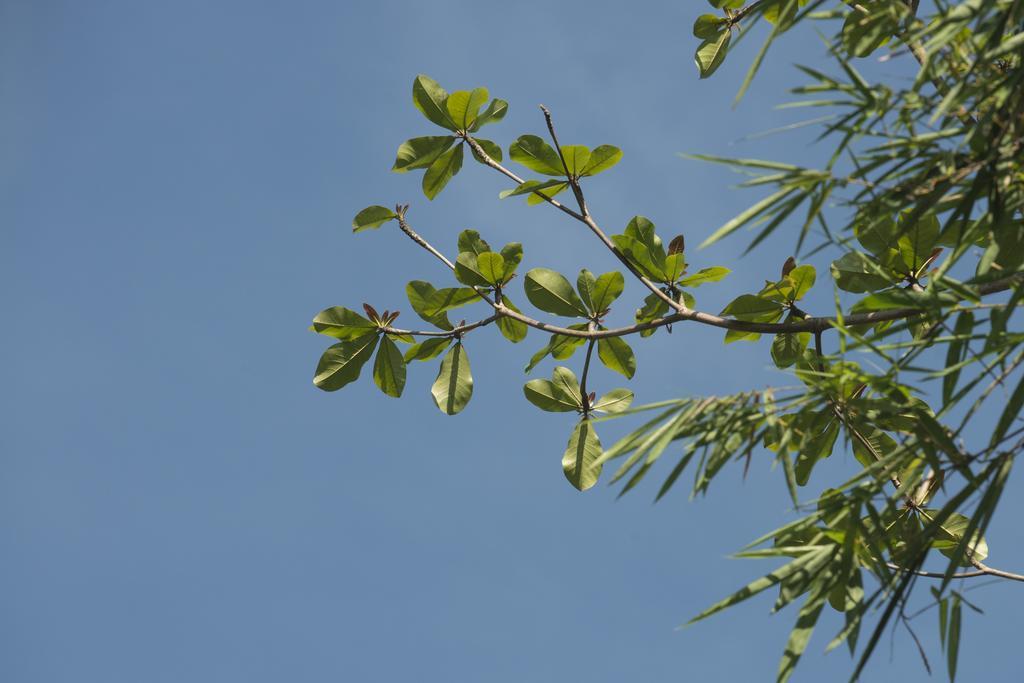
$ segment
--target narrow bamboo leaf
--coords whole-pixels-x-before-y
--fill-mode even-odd
[[[440,410],[449,415],[454,415],[462,411],[471,398],[473,389],[473,381],[470,371],[469,361],[461,342],[454,344],[445,356],[441,363],[438,375],[431,389],[431,393],[435,403]]]
[[[359,212],[354,218],[352,222],[353,232],[357,233],[369,229],[375,229],[380,227],[384,223],[398,217],[393,211],[384,206],[374,205],[366,208]]]
[[[544,268],[536,268],[529,271],[525,277],[524,288],[528,299],[536,307],[546,312],[569,317],[587,317],[588,313],[586,308],[573,290],[571,285],[565,277],[555,271]]]
[[[959,365],[966,357],[969,350],[970,336],[974,329],[974,315],[969,311],[963,311],[958,315],[954,328],[954,339],[950,341],[947,349],[946,368],[956,368],[943,377],[942,394],[943,404],[949,404],[956,388],[960,373]]]
[[[742,227],[758,215],[772,206],[780,202],[796,190],[792,187],[784,187],[784,188],[756,203],[720,227],[699,246],[702,249],[720,240]]]
[[[594,486],[597,482],[603,466],[594,464],[601,454],[601,445],[593,426],[589,420],[582,420],[575,426],[562,459],[563,472],[568,480],[577,490],[584,491]]]
[[[1021,377],[1013,393],[1008,400],[990,440],[990,446],[994,446],[1002,441],[1010,427],[1018,417],[1024,404],[1024,377]]]
[[[400,397],[404,388],[406,379],[406,370],[404,358],[398,347],[387,335],[383,335],[381,339],[374,364],[373,375],[376,384],[382,392],[389,396]]]
[[[777,678],[777,683],[784,683],[788,681],[807,646],[827,598],[828,591],[819,585],[810,594],[800,610],[796,624],[790,634],[780,666]]]
[[[958,663],[959,650],[961,627],[961,615],[962,609],[960,595],[954,595],[952,605],[950,611],[946,650],[947,656],[947,669],[951,683],[955,681]]]
[[[335,391],[358,379],[362,367],[372,356],[378,341],[378,336],[375,332],[351,341],[340,342],[328,348],[322,356],[318,364],[314,377],[314,384],[319,388],[325,391]]]
[[[424,194],[428,199],[432,200],[441,192],[451,179],[461,169],[463,161],[463,149],[461,143],[438,157],[428,168],[423,178],[422,187]]]
[[[636,361],[634,353],[628,343],[620,337],[608,337],[598,340],[598,350],[599,358],[606,367],[629,378],[634,376],[636,368]]]

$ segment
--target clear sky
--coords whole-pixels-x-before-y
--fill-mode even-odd
[[[413,366],[403,400],[385,398],[367,378],[337,394],[322,394],[309,381],[318,356],[330,341],[306,331],[313,314],[330,305],[400,307],[406,325],[416,321],[403,296],[407,279],[446,283],[444,271],[393,228],[352,236],[348,223],[366,204],[408,202],[416,229],[451,254],[459,230],[473,226],[496,244],[524,242],[525,266],[603,272],[617,265],[583,230],[549,209],[496,198],[509,184],[472,161],[434,203],[419,193],[419,175],[388,172],[400,141],[435,132],[409,102],[412,78],[424,71],[452,90],[484,85],[512,104],[504,122],[486,131],[505,147],[519,134],[543,132],[538,102],[554,110],[563,143],[615,144],[626,152],[620,165],[589,184],[592,209],[612,233],[635,214],[648,215],[667,236],[683,230],[692,246],[759,195],[730,190],[735,174],[678,157],[680,150],[817,163],[826,152],[808,130],[747,141],[745,137],[807,116],[773,109],[800,80],[792,62],[824,63],[820,41],[806,31],[774,49],[762,76],[739,108],[729,107],[756,41],[743,45],[712,81],[697,81],[689,28],[700,3],[288,1],[0,0],[0,279],[5,328],[0,340],[0,680],[10,683],[97,683],[395,681],[756,681],[772,679],[795,613],[771,615],[769,595],[682,632],[675,627],[770,566],[725,557],[790,514],[782,478],[762,452],[745,483],[736,467],[716,480],[709,498],[688,502],[684,486],[654,507],[655,479],[619,500],[605,485],[580,495],[565,482],[559,464],[572,416],[542,414],[522,399],[523,364],[543,341],[535,332],[514,348],[489,328],[466,339],[476,381],[474,400],[458,418],[440,415],[429,397],[434,365]],[[768,344],[721,346],[721,332],[680,327],[638,345],[637,401],[734,391],[788,380],[769,366]],[[1010,681],[1019,669],[1019,587],[988,586],[971,593],[987,614],[965,613],[964,680]],[[778,243],[740,260],[742,236],[690,257],[695,266],[728,265],[736,272],[719,287],[699,290],[701,307],[712,311],[776,273],[793,243]],[[993,565],[1024,568],[1021,504],[1009,500],[989,534]],[[927,678],[908,638],[900,632],[891,655],[887,636],[867,680],[903,682]],[[798,670],[796,681],[835,680],[850,667],[846,653],[820,654],[840,621],[829,614]],[[856,466],[841,454],[811,481],[819,486]],[[915,622],[930,653],[938,650],[931,616]],[[641,292],[631,287],[617,320],[625,321]],[[602,369],[594,375],[599,391],[622,384]]]

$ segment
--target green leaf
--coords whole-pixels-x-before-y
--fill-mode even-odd
[[[780,303],[762,298],[754,295],[744,294],[735,299],[723,309],[722,315],[729,315],[739,320],[755,322],[775,322],[782,315],[784,308]]]
[[[613,167],[621,160],[622,152],[619,148],[609,145],[601,145],[590,152],[589,160],[580,175],[583,177],[593,176]]]
[[[425,339],[423,342],[413,344],[406,352],[404,356],[406,363],[416,360],[423,361],[431,360],[444,352],[452,341],[450,337],[433,337]]]
[[[600,314],[609,309],[610,305],[622,294],[624,287],[624,278],[621,272],[611,271],[598,277],[591,293],[591,303],[595,313]]]
[[[524,394],[529,401],[542,410],[549,412],[570,412],[582,410],[582,405],[575,397],[551,380],[543,379],[534,379],[524,384]]]
[[[424,320],[442,329],[449,330],[453,327],[446,315],[446,311],[471,303],[480,299],[478,294],[474,290],[466,288],[453,288],[435,289],[430,283],[423,281],[410,281],[406,287],[406,293],[413,310]]]
[[[442,154],[449,149],[455,141],[454,136],[428,136],[415,138],[405,141],[398,149],[392,171],[402,173],[415,169],[428,167]]]
[[[569,317],[587,317],[588,313],[582,302],[573,290],[568,280],[560,274],[552,270],[544,268],[536,268],[531,270],[526,274],[524,286],[527,297],[534,306],[546,312]]]
[[[785,683],[791,675],[806,648],[819,617],[828,596],[828,592],[823,584],[826,579],[819,579],[819,583],[811,591],[807,599],[800,610],[796,624],[790,634],[780,665],[777,679],[778,683]]]
[[[598,350],[599,358],[606,367],[629,378],[634,376],[636,368],[636,361],[634,353],[628,344],[620,337],[609,337],[598,339]]]
[[[601,454],[602,448],[593,426],[589,420],[582,420],[575,426],[562,459],[562,466],[566,477],[577,490],[584,491],[594,486],[597,482],[603,466],[594,464]]]
[[[854,226],[855,236],[862,246],[877,258],[885,267],[892,267],[898,264],[900,260],[898,249],[898,233],[895,220],[886,215],[878,216],[868,213],[859,216]]]
[[[847,15],[841,31],[842,44],[849,54],[863,59],[880,47],[884,46],[899,29],[899,22],[904,14],[896,9],[895,4],[886,0],[865,0],[861,6],[869,9],[868,14],[855,9]]]
[[[484,125],[497,122],[503,119],[507,112],[509,104],[505,101],[497,98],[492,100],[486,109],[480,113],[469,131],[474,132]]]
[[[501,147],[492,141],[480,138],[474,138],[477,143],[490,158],[495,161],[500,163],[503,159],[503,155]],[[481,156],[473,146],[469,146],[473,156],[479,163],[486,163],[485,159]]]
[[[552,376],[552,381],[556,387],[567,395],[576,403],[581,406],[583,402],[581,388],[578,380],[575,374],[568,368],[560,366],[554,368]]]
[[[668,276],[665,271],[665,255],[658,260],[658,253],[631,236],[624,234],[620,235],[612,235],[610,239],[619,251],[623,253],[631,263],[635,266],[647,277],[660,282],[668,281]]]
[[[500,253],[504,261],[505,269],[505,282],[509,280],[521,261],[523,256],[523,249],[521,244],[515,242],[507,244],[501,249]]]
[[[446,104],[448,94],[439,84],[427,76],[421,74],[416,77],[413,86],[413,100],[414,104],[428,120],[444,128],[455,131],[457,128],[449,115]]]
[[[358,379],[360,373],[363,366],[372,356],[377,344],[378,336],[375,332],[351,341],[340,342],[329,347],[321,357],[315,372],[314,383],[317,387],[325,391],[335,391]]]
[[[549,355],[558,360],[565,360],[572,356],[575,352],[584,342],[585,338],[558,334],[552,334],[549,339],[547,344],[532,356],[524,371],[528,373],[541,361]],[[586,323],[569,324],[569,329],[585,330],[589,327]]]
[[[947,666],[949,677],[951,682],[955,681],[958,661],[961,627],[962,600],[958,594],[954,594],[953,600],[951,608],[948,628],[946,652],[947,652]]]
[[[958,549],[965,536],[970,525],[970,519],[959,513],[951,513],[941,525],[940,529],[932,543],[932,547],[936,548],[945,556],[956,561],[962,566],[971,566],[970,558],[982,563],[988,556],[989,552],[986,540],[979,534],[977,529],[972,530],[972,540],[967,543],[959,554]],[[926,519],[933,519],[939,515],[940,511],[935,509],[924,509]]]
[[[614,414],[627,410],[630,406],[634,398],[633,392],[624,388],[619,388],[610,391],[596,400],[592,405],[591,409],[597,411]]]
[[[942,397],[944,404],[948,404],[951,400],[959,378],[960,372],[959,364],[964,360],[969,350],[969,337],[974,329],[974,315],[969,311],[963,311],[958,315],[954,329],[954,338],[947,347],[946,368],[952,370],[943,376]]]
[[[501,284],[504,280],[506,275],[504,258],[499,254],[494,252],[485,252],[477,256],[477,270],[488,283],[495,286]]]
[[[513,161],[522,165],[529,169],[542,174],[554,176],[564,176],[565,172],[557,152],[538,136],[530,135],[522,135],[510,147],[510,157]]]
[[[587,147],[579,145],[562,145],[561,151],[571,176],[579,177],[587,166],[590,160],[590,151]]]
[[[558,180],[539,181],[535,180],[528,180],[519,185],[515,188],[503,191],[499,193],[499,198],[504,199],[513,196],[517,196],[525,194],[532,195],[537,191],[553,188],[560,186],[565,185],[564,181]]]
[[[469,361],[461,342],[456,342],[445,356],[441,363],[438,375],[431,389],[431,393],[435,403],[440,410],[446,414],[453,415],[462,411],[471,398],[473,389],[473,381],[470,371]]]
[[[456,125],[459,130],[467,131],[476,120],[479,110],[487,101],[490,92],[485,88],[477,88],[471,91],[455,91],[448,96],[445,104],[450,118]]]
[[[444,188],[448,183],[461,169],[463,161],[463,149],[461,143],[455,147],[441,155],[429,166],[423,177],[422,186],[424,194],[428,199],[433,200]]]
[[[816,269],[811,265],[800,265],[791,270],[787,276],[788,280],[792,283],[793,289],[790,300],[801,300],[813,286],[816,280]]]
[[[727,19],[713,14],[703,14],[696,19],[693,28],[693,35],[703,40],[712,40],[717,38],[720,31],[724,30]]]
[[[517,343],[525,339],[528,329],[527,325],[520,321],[505,316],[501,316],[496,322],[498,329],[505,338],[514,343]],[[506,306],[517,313],[521,312],[508,298],[505,294],[502,297],[502,304]]]
[[[476,230],[468,229],[461,232],[458,237],[458,252],[472,252],[475,256],[485,252],[491,251],[491,247],[480,235]]]
[[[376,324],[355,312],[343,307],[336,306],[323,310],[313,318],[313,328],[315,332],[336,338],[340,340],[352,340],[374,332],[377,328]]]
[[[859,293],[877,291],[893,284],[893,280],[885,275],[886,271],[868,256],[860,252],[848,252],[839,259],[832,262],[831,268],[832,274],[839,288],[849,292]]]
[[[537,190],[529,195],[526,200],[527,206],[535,206],[543,203],[547,200],[545,198],[551,199],[567,189],[570,185],[566,182],[561,182],[551,186],[542,188],[534,188]]]
[[[795,364],[802,356],[810,340],[810,333],[785,333],[775,335],[771,349],[771,357],[778,368],[787,368]]]
[[[394,397],[400,397],[404,388],[406,377],[406,370],[404,358],[398,347],[387,335],[383,335],[376,357],[373,370],[374,381],[384,394]]]
[[[579,274],[577,281],[577,290],[582,300],[588,311],[594,313],[594,307],[592,301],[593,290],[596,285],[596,279],[590,271],[586,269],[582,269]]]
[[[480,287],[487,288],[491,286],[490,281],[479,271],[478,255],[470,251],[461,251],[456,259],[455,266],[455,275],[457,280],[462,283],[471,287]]]
[[[938,220],[934,214],[927,214],[909,226],[905,225],[905,217],[901,217],[901,221],[897,224],[897,229],[900,234],[898,241],[898,248],[903,263],[911,274],[916,274],[930,257],[938,241],[940,232]]]
[[[384,223],[397,217],[393,210],[378,205],[374,205],[366,208],[359,212],[352,221],[353,232],[357,233],[369,229],[375,229],[380,227]]]
[[[701,43],[698,47],[695,54],[695,61],[701,79],[708,78],[716,71],[725,59],[731,39],[731,30],[724,30],[718,35]]]
[[[720,281],[730,273],[730,269],[723,267],[707,267],[678,281],[678,285],[685,287],[698,287],[703,284]]]

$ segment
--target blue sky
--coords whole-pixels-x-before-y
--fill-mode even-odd
[[[542,341],[536,333],[514,348],[489,329],[466,338],[476,383],[473,402],[455,419],[439,414],[428,395],[435,368],[413,366],[403,400],[387,399],[365,378],[340,393],[324,394],[309,382],[325,341],[305,329],[317,310],[367,301],[404,312],[399,323],[415,324],[403,293],[407,279],[446,282],[443,270],[393,228],[353,237],[348,222],[366,204],[410,202],[412,224],[450,254],[459,230],[474,227],[493,243],[524,242],[526,266],[603,272],[617,265],[583,230],[551,210],[496,197],[509,184],[472,161],[435,202],[419,192],[419,175],[388,172],[400,141],[434,132],[409,102],[412,78],[423,71],[453,90],[483,85],[512,104],[504,122],[486,132],[505,147],[520,133],[543,133],[539,102],[553,109],[563,143],[615,144],[626,152],[621,164],[588,185],[592,210],[611,233],[635,214],[648,215],[666,235],[684,232],[691,246],[758,197],[730,190],[736,175],[676,156],[681,151],[772,158],[810,165],[823,158],[809,131],[744,141],[744,137],[801,118],[772,109],[800,79],[792,62],[823,63],[820,43],[808,32],[780,44],[742,106],[729,107],[756,41],[741,46],[713,80],[698,82],[692,60],[694,3],[561,3],[265,2],[0,0],[0,278],[5,316],[0,404],[7,418],[0,445],[0,680],[21,683],[293,681],[741,681],[771,679],[795,614],[769,615],[772,598],[757,600],[680,633],[674,627],[768,567],[725,557],[790,514],[782,478],[761,453],[745,482],[736,467],[714,483],[709,498],[688,502],[683,488],[653,507],[654,481],[621,499],[604,485],[581,495],[566,484],[558,464],[572,420],[539,412],[522,399],[523,365]],[[770,369],[767,344],[721,347],[721,332],[680,327],[638,346],[638,401],[734,391],[787,380]],[[962,669],[969,680],[1010,681],[1018,667],[1019,588],[992,585],[971,593],[988,614],[968,614]],[[777,243],[740,260],[741,237],[690,256],[695,266],[726,264],[736,272],[715,289],[699,290],[701,307],[713,311],[777,271],[793,243]],[[989,534],[993,566],[1024,567],[1020,503],[1009,502]],[[904,633],[880,648],[869,681],[925,680],[912,644]],[[845,653],[820,654],[840,622],[829,616],[797,672],[797,681],[832,680],[849,666]],[[934,622],[921,618],[919,630],[932,653],[937,651]],[[599,392],[621,384],[602,368],[594,378]],[[837,477],[854,463],[841,455],[830,464]]]

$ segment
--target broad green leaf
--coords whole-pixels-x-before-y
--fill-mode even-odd
[[[406,363],[416,360],[423,361],[431,360],[444,352],[452,341],[450,337],[433,337],[425,339],[423,342],[413,344],[406,352],[404,356]]]
[[[785,308],[777,302],[753,295],[746,294],[740,296],[735,299],[723,309],[722,315],[729,315],[739,320],[755,322],[775,322],[782,314]]]
[[[703,284],[720,281],[732,271],[727,267],[712,267],[704,268],[693,274],[679,280],[678,285],[685,287],[698,287]]]
[[[384,394],[394,397],[400,397],[404,388],[406,377],[406,370],[404,358],[398,347],[387,335],[382,335],[373,370],[374,381]]]
[[[485,252],[477,256],[477,270],[489,284],[497,286],[504,281],[506,273],[504,259],[500,254],[493,252]]]
[[[541,361],[549,355],[558,360],[565,360],[572,356],[579,347],[584,343],[585,339],[580,337],[555,334],[550,336],[547,344],[532,356],[524,371],[528,373]],[[585,330],[589,326],[585,323],[577,323],[569,326],[570,329]]]
[[[818,417],[818,422],[825,421],[827,425],[824,431],[818,432],[818,423],[812,423],[809,427],[800,446],[795,466],[795,475],[797,484],[803,486],[807,484],[809,477],[814,466],[818,461],[831,455],[840,430],[838,421],[828,421],[829,414],[825,413]]]
[[[423,281],[410,281],[406,287],[406,293],[413,310],[424,320],[442,329],[451,330],[452,326],[446,314],[447,311],[479,300],[479,296],[474,290],[467,288],[453,288],[435,289],[430,283]]]
[[[513,343],[517,343],[525,339],[528,329],[527,325],[520,321],[504,316],[497,320],[496,324],[499,330],[504,337]],[[503,294],[501,303],[517,313],[521,312],[508,298]]]
[[[480,113],[473,125],[471,127],[471,132],[474,132],[484,125],[497,122],[503,119],[507,112],[509,104],[505,101],[497,98],[492,100],[486,109]]]
[[[534,379],[524,384],[524,394],[529,401],[542,410],[549,412],[571,412],[581,410],[582,406],[573,396],[567,393],[559,386],[550,380],[544,379]]]
[[[340,340],[352,340],[366,335],[377,330],[377,325],[366,318],[351,310],[340,306],[336,306],[324,310],[317,314],[313,320],[313,328],[315,332],[336,338]]]
[[[747,0],[708,0],[711,6],[717,9],[739,9],[745,4]]]
[[[562,145],[561,151],[570,174],[575,177],[579,177],[587,166],[590,160],[590,151],[587,147],[579,145]]]
[[[446,108],[450,118],[456,125],[459,130],[466,131],[471,127],[476,120],[479,110],[487,101],[490,92],[485,88],[477,88],[471,91],[456,91],[451,93],[446,100]]]
[[[635,311],[635,321],[639,324],[648,323],[665,316],[669,311],[669,304],[653,293],[644,298],[644,305]],[[641,337],[646,337],[652,335],[656,330],[656,328],[641,331]]]
[[[375,229],[380,227],[384,223],[397,217],[393,210],[378,205],[374,205],[366,208],[359,212],[352,221],[353,232],[357,233],[369,229]]]
[[[473,389],[473,381],[470,371],[469,361],[461,342],[457,342],[450,349],[442,361],[438,375],[431,389],[431,393],[435,403],[440,410],[449,415],[454,415],[462,411],[471,398]]]
[[[594,464],[601,454],[602,448],[593,426],[589,420],[582,420],[575,426],[562,459],[562,466],[566,477],[577,490],[584,491],[596,485],[603,466]]]
[[[486,241],[482,239],[478,231],[470,229],[462,231],[458,237],[458,252],[471,252],[475,255],[489,251],[491,251],[491,247]]]
[[[424,194],[428,199],[432,200],[441,192],[451,179],[461,169],[463,161],[463,146],[459,144],[438,157],[428,168],[423,177],[422,186]]]
[[[499,198],[504,199],[513,196],[517,196],[525,194],[532,195],[537,191],[554,188],[565,185],[564,181],[558,180],[539,181],[535,180],[528,180],[510,190],[506,190],[499,193]]]
[[[599,314],[608,309],[611,305],[621,294],[624,288],[624,279],[623,274],[617,271],[612,271],[598,276],[591,295],[591,301],[594,311]]]
[[[566,182],[562,182],[543,188],[535,188],[536,191],[532,193],[527,197],[526,202],[528,206],[535,206],[543,203],[547,200],[545,198],[551,199],[567,189],[570,185]]]
[[[884,266],[891,267],[897,265],[900,261],[898,249],[898,232],[896,223],[890,216],[879,216],[865,212],[857,217],[857,221],[854,225],[855,236],[859,242],[867,251],[875,256]]]
[[[586,308],[593,314],[594,308],[592,301],[593,290],[596,285],[596,279],[592,273],[586,269],[582,269],[579,274],[577,280],[577,291]]]
[[[959,513],[952,513],[941,525],[940,529],[932,543],[932,547],[936,548],[945,556],[957,561],[961,566],[971,566],[970,558],[981,563],[988,557],[989,552],[986,540],[974,529],[972,533],[972,540],[965,545],[964,552],[957,554],[958,546],[964,538],[970,525],[970,519]],[[925,509],[926,519],[932,519],[939,515],[940,511],[933,509]]]
[[[624,234],[620,235],[614,235],[610,238],[618,250],[647,277],[663,283],[669,279],[665,271],[665,256],[662,252],[660,260],[657,250],[652,250],[649,245],[645,245],[630,235]]]
[[[629,378],[634,377],[636,366],[635,356],[629,345],[620,337],[608,337],[599,339],[598,344],[598,350],[599,358],[606,367]]]
[[[927,214],[911,225],[905,225],[906,220],[901,220],[897,225],[897,231],[899,232],[898,247],[903,263],[911,274],[916,274],[921,269],[930,256],[938,241],[940,231],[938,220],[934,214]]]
[[[717,38],[720,31],[725,29],[726,18],[712,14],[703,14],[696,19],[693,28],[693,35],[703,40],[711,40]]]
[[[448,95],[446,91],[432,79],[422,74],[416,77],[413,86],[413,100],[414,104],[428,120],[444,128],[455,131],[457,128],[448,113],[446,102]]]
[[[795,16],[797,7],[805,5],[808,0],[779,0],[775,0],[766,4],[763,14],[764,19],[772,24],[779,23],[780,16],[784,17],[782,23],[786,24],[791,21]]]
[[[876,291],[892,285],[892,280],[884,275],[885,271],[868,256],[860,252],[848,252],[839,259],[832,262],[831,268],[832,274],[839,288],[849,292],[859,293]]]
[[[724,30],[718,35],[701,43],[698,47],[695,54],[695,61],[701,79],[707,78],[715,72],[725,59],[731,39],[731,30]]]
[[[555,271],[544,268],[536,268],[529,271],[525,277],[524,287],[527,297],[534,306],[546,312],[569,317],[587,317],[587,310],[565,277]]]
[[[523,135],[513,142],[509,150],[511,160],[539,173],[554,176],[564,176],[565,172],[557,152],[549,145],[539,137],[534,135]]]
[[[632,403],[634,396],[632,391],[624,388],[619,388],[610,391],[596,400],[591,407],[593,410],[608,413],[617,413],[628,409]]]
[[[569,397],[576,403],[582,406],[582,394],[580,385],[576,375],[568,368],[559,366],[554,368],[552,376],[552,381],[555,386]]]
[[[500,253],[504,261],[505,269],[505,280],[507,282],[515,271],[523,256],[523,249],[520,243],[515,242],[507,244],[501,249]]]
[[[315,372],[314,383],[317,387],[325,391],[335,391],[357,379],[363,366],[372,356],[378,341],[378,336],[375,332],[360,338],[335,344],[328,348],[321,357]]]
[[[784,333],[775,335],[771,348],[771,357],[778,368],[787,368],[795,364],[802,356],[810,340],[810,333]]]
[[[480,138],[475,138],[476,142],[491,159],[500,163],[503,159],[503,155],[501,147],[492,141]],[[479,155],[474,147],[470,146],[470,149],[475,159],[481,163],[486,163],[485,159]]]
[[[591,151],[589,159],[581,174],[584,177],[595,175],[613,167],[621,160],[622,152],[619,148],[609,145],[601,145]]]
[[[415,138],[405,141],[398,149],[392,171],[402,173],[415,169],[428,167],[442,154],[449,149],[455,141],[454,136],[428,136]]]
[[[816,269],[811,265],[802,265],[796,267],[790,271],[787,277],[793,284],[792,300],[801,300],[811,288],[814,284],[816,279]]]
[[[457,280],[462,283],[471,287],[478,287],[487,288],[491,286],[489,281],[479,269],[478,255],[470,251],[461,251],[457,257],[455,263],[455,275]]]

